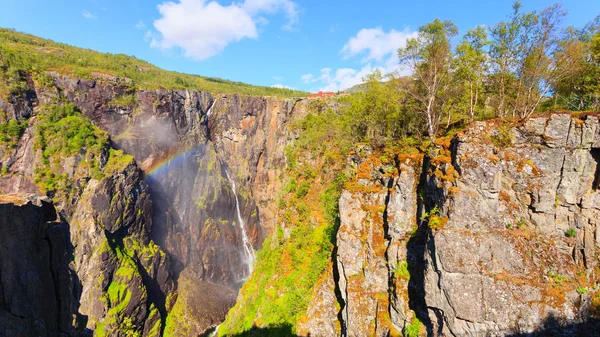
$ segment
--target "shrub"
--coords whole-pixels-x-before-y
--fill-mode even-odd
[[[512,131],[512,124],[506,121],[502,121],[496,130],[496,134],[491,137],[492,142],[499,148],[504,148],[509,147],[513,144],[514,140],[514,136],[511,131]]]
[[[572,228],[568,230],[565,233],[566,236],[569,237],[575,237],[577,233],[576,229]]]
[[[307,195],[309,191],[311,186],[310,182],[309,182],[306,181],[301,183],[297,191],[296,190],[296,195],[298,198],[302,198]]]
[[[27,126],[27,121],[21,121],[14,119],[10,119],[8,122],[0,123],[0,145],[10,148],[14,148]]]

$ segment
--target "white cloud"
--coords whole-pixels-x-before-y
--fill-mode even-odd
[[[363,78],[372,73],[377,69],[382,71],[385,70],[379,67],[374,67],[370,64],[367,64],[359,70],[348,68],[339,68],[333,74],[331,68],[325,68],[321,69],[321,76],[317,77],[312,77],[310,82],[304,82],[307,83],[319,83],[323,85],[317,91],[332,92],[342,91],[352,87],[363,82]]]
[[[241,3],[233,3],[225,6],[215,1],[197,0],[178,0],[178,2],[163,2],[157,7],[161,17],[154,22],[154,27],[161,36],[152,38],[151,47],[165,49],[179,48],[183,51],[185,56],[198,60],[204,60],[220,53],[229,44],[247,38],[254,39],[258,38],[257,25],[266,25],[269,21],[261,14],[272,15],[282,11],[287,19],[284,29],[290,29],[297,23],[299,11],[296,4],[289,0],[246,0]]]
[[[406,41],[410,38],[417,37],[417,32],[411,32],[407,29],[401,32],[399,32],[393,29],[386,33],[380,27],[369,29],[362,29],[346,43],[341,52],[345,59],[361,54],[368,53],[363,59],[364,63],[372,60],[381,61],[391,55],[395,55],[398,48],[406,46]]]
[[[241,5],[252,17],[263,13],[270,14],[274,14],[278,12],[284,12],[287,21],[283,28],[287,30],[293,30],[298,22],[299,16],[299,10],[297,4],[289,0],[246,0]]]
[[[141,20],[140,20],[136,23],[135,28],[139,30],[144,30],[146,27],[145,23]]]
[[[319,91],[341,91],[364,82],[363,78],[377,70],[381,71],[384,75],[394,73],[402,75],[408,74],[407,70],[400,66],[398,57],[396,53],[397,49],[405,46],[408,39],[417,36],[417,33],[406,30],[399,32],[393,29],[386,33],[380,28],[373,28],[371,29],[362,29],[346,43],[340,52],[343,59],[349,59],[360,55],[364,55],[360,61],[362,65],[360,69],[346,68],[338,68],[334,74],[332,68],[324,68],[320,70],[320,75],[316,76],[312,74],[304,74],[301,78],[304,83],[318,83],[322,85]]]
[[[286,89],[295,90],[294,88],[281,84],[277,84],[270,86],[274,88]]]
[[[82,12],[82,16],[87,19],[95,19],[97,18],[96,15],[93,14],[87,10],[83,10]]]

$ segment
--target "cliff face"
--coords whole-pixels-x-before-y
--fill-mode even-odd
[[[0,245],[0,310],[0,335],[5,336],[56,336],[61,333],[73,336],[84,335],[85,319],[78,311],[79,304],[75,293],[81,290],[81,285],[76,275],[71,268],[73,249],[70,241],[68,224],[60,221],[53,206],[46,201],[38,199],[29,200],[15,196],[3,195],[0,199],[0,233],[3,239]]]
[[[241,324],[265,328],[263,318],[275,318],[270,307],[249,308],[259,296],[276,302],[298,268],[307,273],[318,267],[321,275],[310,276],[312,293],[305,313],[297,313],[297,326],[281,328],[302,336],[505,335],[533,332],[571,334],[584,333],[598,314],[598,247],[600,243],[598,175],[600,128],[597,115],[574,117],[564,114],[535,117],[521,124],[504,121],[477,122],[454,138],[442,140],[426,154],[385,153],[361,144],[346,159],[347,181],[339,199],[339,228],[333,234],[333,251],[329,254],[329,238],[320,208],[304,205],[288,212],[277,206],[291,207],[281,198],[290,165],[284,151],[298,136],[291,125],[312,110],[305,100],[219,95],[183,90],[133,90],[129,81],[116,78],[76,79],[51,73],[53,84],[40,85],[31,80],[27,92],[0,105],[7,119],[20,119],[23,130],[0,149],[2,193],[51,195],[53,203],[5,197],[0,205],[5,254],[0,255],[0,312],[4,334],[85,335],[94,331],[98,335],[199,335],[221,323],[231,306],[238,303],[226,326],[230,328]],[[309,153],[304,164],[321,167],[322,171],[296,172],[305,190],[290,193],[320,205],[335,175],[328,158],[312,158]],[[268,237],[282,256],[283,265],[263,265],[270,257],[265,255],[253,265],[254,254]],[[96,140],[72,151],[69,144],[52,142],[67,137],[73,127]],[[105,134],[68,112],[59,116],[45,111],[54,106],[65,106],[68,101]],[[254,267],[266,273],[263,287],[239,289]],[[24,287],[22,271],[15,268],[17,250],[24,251],[25,270],[40,287]],[[317,242],[319,247],[305,246],[306,242]],[[44,301],[31,301],[43,293]],[[251,308],[256,317],[245,317]],[[292,230],[292,222],[304,225]]]
[[[356,173],[355,182],[344,191],[340,200],[341,223],[337,236],[337,264],[339,272],[335,285],[315,293],[309,311],[318,313],[302,328],[312,336],[329,336],[335,331],[333,322],[341,321],[341,335],[354,336],[423,333],[442,336],[515,335],[525,333],[572,335],[592,335],[596,334],[599,297],[597,292],[599,231],[597,197],[599,129],[597,116],[571,117],[568,113],[532,118],[522,125],[496,121],[476,123],[451,141],[442,142],[440,148],[422,162],[419,157],[400,155],[392,162],[384,162],[367,147],[358,149],[348,162]],[[329,307],[338,290],[339,316]]]
[[[166,321],[166,334],[199,334],[219,324],[235,301],[238,289],[249,274],[251,266],[249,253],[260,248],[263,239],[275,226],[274,202],[285,167],[284,148],[294,138],[286,125],[307,113],[305,104],[293,100],[225,95],[214,97],[210,94],[183,90],[132,91],[129,81],[117,78],[77,79],[50,73],[54,85],[42,86],[32,82],[27,95],[12,100],[22,103],[1,103],[10,118],[33,117],[42,106],[61,100],[71,102],[96,126],[109,133],[112,146],[134,156],[136,162],[145,172],[145,197],[152,198],[152,211],[144,212],[145,222],[153,226],[146,234],[168,253],[170,262],[165,268],[174,272],[172,279],[181,285],[178,293],[170,298],[173,312]],[[15,150],[6,151],[3,160],[12,172],[3,179],[3,192],[40,193],[32,178],[36,167],[40,167],[42,160],[36,151],[33,126],[22,135]],[[89,219],[91,210],[102,211],[93,206],[82,213],[67,202],[63,210],[81,223]],[[97,232],[92,239],[81,243],[91,247],[100,243]],[[99,255],[82,262],[108,261]],[[103,270],[85,277],[92,279],[107,273]],[[94,296],[97,289],[87,289],[83,296]],[[85,205],[94,205],[91,191]],[[128,198],[129,190],[116,199]],[[88,196],[79,190],[80,198]],[[91,274],[82,268],[81,273]],[[249,242],[244,244],[244,234]]]

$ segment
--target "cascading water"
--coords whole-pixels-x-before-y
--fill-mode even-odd
[[[245,224],[242,218],[239,203],[236,187],[235,181],[231,178],[227,170],[225,170],[226,175],[231,185],[231,187],[235,197],[237,216],[241,231],[243,244],[243,249],[247,264],[248,268],[248,276],[250,275],[253,269],[253,265],[255,257],[254,250],[249,239],[245,228]]]
[[[213,108],[217,101],[217,98],[215,98],[212,103],[208,110],[207,111],[206,115],[207,117],[210,116],[211,113]]]

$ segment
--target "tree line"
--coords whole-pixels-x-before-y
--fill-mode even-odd
[[[467,31],[461,39],[453,43],[458,34],[458,27],[451,21],[435,20],[420,27],[417,36],[408,40],[405,47],[398,49],[401,66],[412,74],[408,77],[384,76],[378,71],[366,78],[365,90],[351,98],[347,114],[350,130],[357,138],[376,142],[405,137],[427,135],[433,139],[441,129],[459,121],[467,123],[477,120],[499,117],[516,117],[525,119],[537,112],[560,110],[581,111],[598,110],[600,106],[600,15],[582,28],[566,27],[562,25],[566,12],[560,4],[554,4],[540,11],[523,12],[521,2],[515,2],[507,19],[491,27],[478,26]]]

